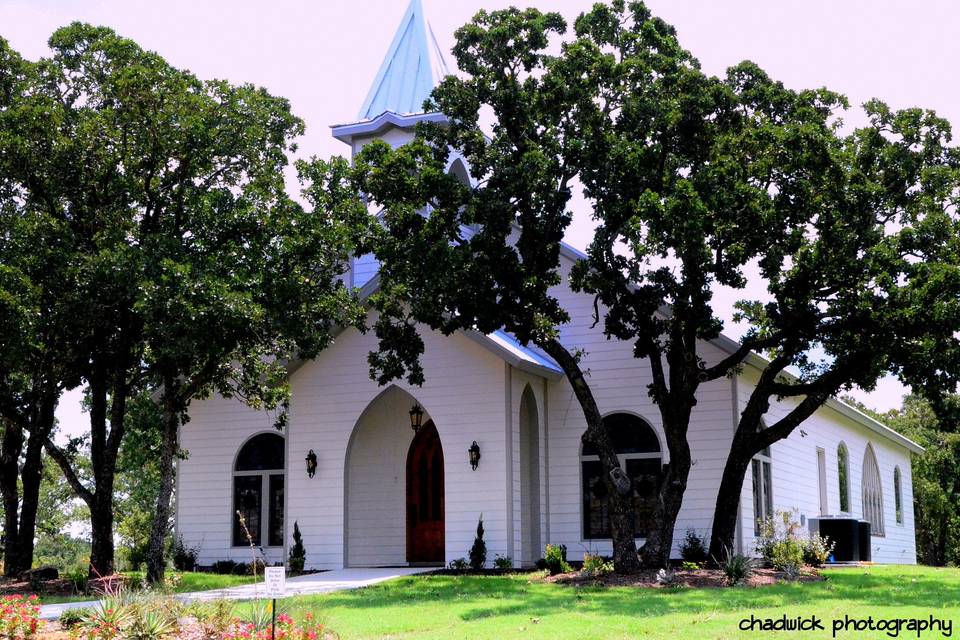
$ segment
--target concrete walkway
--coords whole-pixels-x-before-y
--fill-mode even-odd
[[[319,594],[370,586],[393,578],[434,571],[434,566],[425,568],[392,568],[342,569],[288,578],[286,582],[286,590],[289,596]],[[263,582],[233,587],[225,589],[176,594],[176,598],[184,602],[204,601],[221,599],[238,600],[247,600],[260,598],[264,588]],[[95,607],[98,601],[87,601],[45,605],[41,607],[41,618],[47,620],[57,619],[65,611],[70,609]]]

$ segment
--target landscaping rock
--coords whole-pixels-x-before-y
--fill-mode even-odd
[[[22,579],[32,583],[57,580],[59,577],[59,572],[57,568],[52,566],[43,566],[26,571],[21,574]]]

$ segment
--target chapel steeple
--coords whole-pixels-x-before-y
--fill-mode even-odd
[[[435,87],[450,73],[442,51],[424,13],[421,0],[411,0],[384,59],[363,103],[356,122],[332,126],[333,136],[356,148],[355,142],[368,140],[394,127],[411,132],[417,122],[425,120],[436,121],[445,119],[440,113],[424,113],[423,104]]]

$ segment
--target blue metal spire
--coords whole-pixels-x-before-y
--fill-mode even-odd
[[[359,114],[360,120],[370,120],[387,111],[399,114],[415,114],[423,112],[422,105],[430,93],[449,72],[444,57],[431,28],[425,17],[421,0],[411,0],[390,47]]]

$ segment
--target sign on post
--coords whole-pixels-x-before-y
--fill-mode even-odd
[[[279,566],[277,567],[266,567],[264,571],[266,597],[273,599],[282,598],[286,597],[285,588],[285,567]]]

